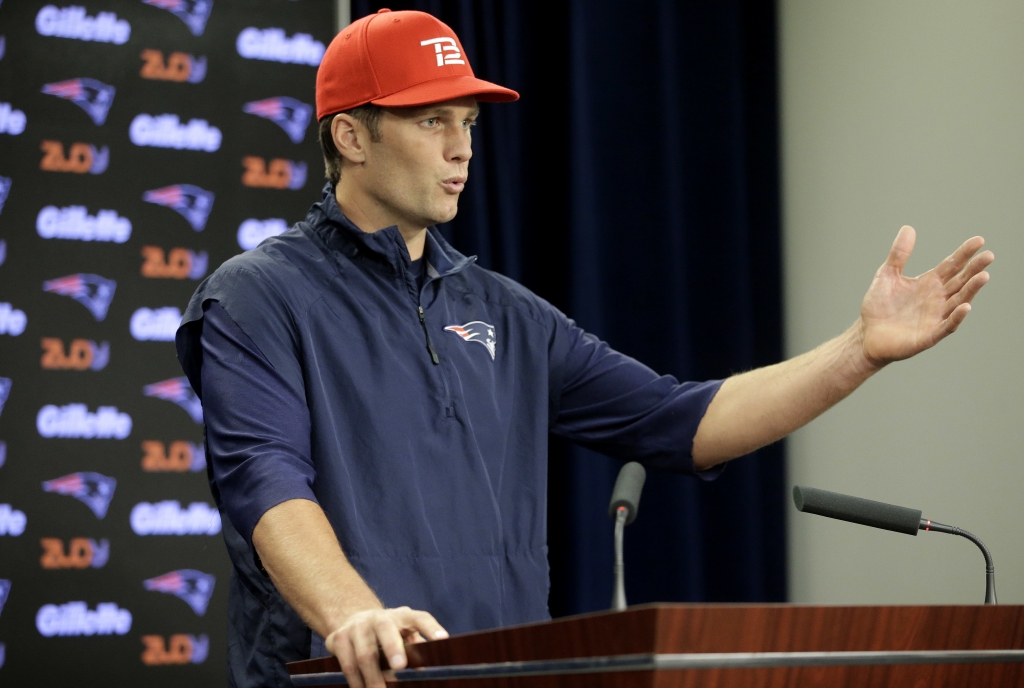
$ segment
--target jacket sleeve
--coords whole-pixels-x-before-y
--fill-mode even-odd
[[[213,481],[226,514],[251,549],[252,530],[264,513],[277,504],[293,499],[317,501],[313,491],[315,472],[310,449],[310,418],[300,379],[281,369],[292,366],[275,365],[218,300],[206,299],[202,305],[202,319],[192,323],[192,333],[199,329],[200,363],[192,366],[193,385],[201,396],[204,409],[208,453]],[[259,329],[257,336],[278,360],[288,358],[290,336],[287,323],[274,321],[274,308],[264,305],[263,322],[251,324]]]
[[[722,384],[721,380],[679,383],[673,376],[661,376],[640,362],[612,349],[604,342],[583,330],[572,321],[556,310],[555,330],[550,343],[553,411],[551,421],[552,433],[591,449],[625,461],[637,461],[647,466],[679,472],[694,473],[692,454],[693,438],[708,406]],[[713,479],[722,471],[722,465],[696,474],[705,479]]]

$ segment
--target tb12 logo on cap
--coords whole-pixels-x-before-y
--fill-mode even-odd
[[[426,40],[420,42],[421,46],[433,45],[436,57],[436,63],[438,67],[448,64],[465,64],[460,51],[454,39],[449,37],[439,37]]]

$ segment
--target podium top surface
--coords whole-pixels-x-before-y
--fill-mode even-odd
[[[409,668],[592,657],[694,653],[839,652],[981,650],[1024,649],[1024,606],[1008,605],[918,606],[808,606],[781,604],[759,605],[728,604],[708,605],[682,604],[653,604],[635,606],[621,612],[606,611],[505,628],[470,633],[408,646]],[[291,675],[340,671],[337,659],[330,657],[289,663]]]

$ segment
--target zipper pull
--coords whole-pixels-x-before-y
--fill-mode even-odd
[[[420,322],[425,334],[427,350],[430,353],[431,359],[434,365],[439,365],[439,359],[437,354],[433,347],[429,334],[425,320],[425,314],[422,306],[418,306],[417,309]]]

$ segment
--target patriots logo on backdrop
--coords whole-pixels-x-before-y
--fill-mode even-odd
[[[113,497],[117,482],[115,478],[92,472],[77,472],[66,476],[43,482],[42,487],[44,491],[74,497],[88,506],[99,519],[103,519],[106,515],[110,502]]]
[[[4,406],[9,396],[13,381],[9,378],[0,377],[0,415],[2,413]]]
[[[271,120],[284,130],[293,143],[299,144],[303,141],[313,110],[312,106],[286,96],[281,96],[247,103],[242,107],[244,112],[262,117]]]
[[[182,376],[146,385],[143,389],[143,393],[147,396],[166,400],[175,403],[188,412],[196,423],[203,423],[203,412],[201,402],[189,384],[187,377]]]
[[[5,464],[6,460],[7,449],[6,442],[0,440],[0,468]]]
[[[214,193],[190,184],[179,184],[143,192],[143,201],[169,207],[182,215],[197,232],[203,231],[215,199]]]
[[[89,78],[78,78],[65,81],[46,84],[41,89],[42,93],[51,95],[70,100],[84,110],[97,125],[101,125],[105,122],[109,109],[112,105],[116,89],[97,80]]]
[[[12,183],[12,179],[10,178],[0,176],[0,212],[2,212],[4,205],[9,193]]]
[[[160,576],[143,581],[146,590],[155,591],[172,594],[186,602],[199,617],[204,615],[213,592],[216,580],[214,575],[191,569],[184,569],[170,572]]]
[[[203,34],[207,20],[212,10],[213,0],[141,0],[145,4],[169,11],[184,22],[195,37]]]
[[[11,580],[0,579],[0,614],[2,614],[3,609],[7,600],[11,586]]]
[[[104,321],[116,288],[116,282],[97,275],[81,273],[47,281],[43,283],[43,291],[71,297],[89,309],[97,321]]]
[[[5,240],[0,240],[0,266],[3,265],[6,259],[7,249],[7,245]]]
[[[465,341],[478,343],[486,347],[493,361],[496,355],[496,343],[495,330],[494,326],[481,321],[472,321],[462,325],[451,325],[444,328],[445,331],[453,332],[459,336]]]

